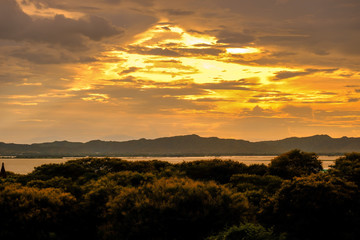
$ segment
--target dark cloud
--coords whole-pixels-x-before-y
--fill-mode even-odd
[[[172,57],[176,57],[180,56],[180,54],[174,51],[168,49],[158,48],[151,48],[136,46],[130,46],[128,50],[131,53],[135,53],[145,55],[156,55]]]
[[[124,107],[127,112],[147,114],[156,113],[171,113],[176,110],[202,110],[209,109],[210,105],[190,100],[185,99],[182,97],[189,95],[199,95],[208,94],[205,90],[187,87],[188,88],[167,88],[169,87],[161,88],[157,87],[141,88],[142,84],[138,85],[121,85],[109,86],[99,85],[96,89],[90,90],[86,90],[78,92],[76,98],[85,98],[91,96],[91,94],[105,94],[109,97],[111,102]]]
[[[349,103],[354,102],[358,102],[360,99],[360,98],[349,98],[348,101]]]
[[[274,79],[277,80],[281,80],[295,77],[308,75],[320,72],[329,73],[331,73],[337,70],[338,69],[307,69],[304,71],[283,71],[277,72]]]
[[[186,16],[194,14],[194,12],[192,11],[177,9],[163,9],[162,11],[170,15],[182,16]]]
[[[131,67],[127,69],[122,71],[122,72],[119,73],[119,75],[127,74],[135,72],[140,69],[142,68],[135,67]]]
[[[291,102],[295,101],[291,98],[283,97],[272,97],[270,98],[251,98],[246,101],[249,103],[285,103]]]
[[[25,46],[17,48],[10,53],[10,56],[27,60],[33,63],[40,64],[52,64],[73,63],[88,63],[97,61],[97,59],[91,56],[78,54],[73,54],[65,49],[60,49],[50,48],[46,46],[41,45],[37,47],[33,46],[31,47]]]
[[[327,95],[337,95],[337,93],[335,92],[330,92],[324,91],[326,92],[321,92],[318,94]]]
[[[52,18],[39,18],[33,19],[23,12],[15,0],[2,0],[0,3],[0,38],[21,41],[31,41],[45,43],[54,44],[73,49],[83,49],[85,46],[85,40],[89,39],[94,41],[98,41],[106,37],[117,35],[122,33],[121,30],[113,26],[103,18],[91,15],[78,19],[78,20],[65,17],[64,15],[57,15]]]
[[[99,10],[103,8],[120,6],[127,3],[134,3],[141,6],[145,7],[149,7],[154,4],[154,0],[101,0],[103,1],[95,0],[87,0],[86,3],[84,1],[72,0],[64,0],[60,1],[54,0],[22,0],[23,4],[28,4],[33,3],[38,9],[45,8],[58,8],[56,9],[83,11]]]
[[[249,43],[255,40],[256,39],[252,36],[241,32],[234,32],[227,30],[221,30],[215,32],[218,39],[218,43],[228,43],[235,44],[233,43],[245,44]]]
[[[228,102],[232,101],[227,99],[221,98],[200,98],[193,101],[200,102],[205,102],[207,103],[211,102],[209,103],[216,102]]]

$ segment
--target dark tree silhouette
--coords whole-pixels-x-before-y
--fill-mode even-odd
[[[318,172],[322,170],[322,164],[320,160],[318,160],[318,156],[314,153],[309,153],[296,149],[283,154],[282,154],[277,157],[273,159],[269,165],[269,171],[271,175],[279,176],[285,179],[290,179],[297,176],[307,175]]]

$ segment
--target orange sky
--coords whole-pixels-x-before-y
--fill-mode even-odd
[[[360,2],[356,0],[302,0],[205,0],[193,1],[137,0],[73,1],[33,0],[1,0],[0,8],[0,142],[30,143],[59,140],[88,141],[93,139],[112,140],[122,140],[192,134],[251,140],[255,141],[324,134],[334,137],[360,137],[360,44],[360,15]]]

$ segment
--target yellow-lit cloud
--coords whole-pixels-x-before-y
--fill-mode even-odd
[[[275,139],[295,135],[300,136],[324,133],[336,135],[360,136],[360,78],[358,63],[359,48],[357,42],[356,17],[345,14],[331,14],[336,7],[321,6],[322,15],[293,11],[293,2],[272,6],[265,13],[256,1],[230,1],[226,4],[219,0],[210,0],[203,6],[197,1],[174,2],[161,0],[88,1],[84,8],[84,2],[65,0],[60,3],[45,0],[23,1],[8,0],[0,2],[0,19],[9,26],[0,24],[0,105],[0,132],[9,139],[28,139],[32,136],[41,135],[39,139],[55,139],[58,135],[67,140],[100,138],[115,134],[122,134],[138,137],[156,137],[181,134],[195,133],[205,136],[229,137],[251,139]],[[340,12],[349,7],[342,5]]]

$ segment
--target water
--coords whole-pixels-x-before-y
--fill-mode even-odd
[[[119,157],[122,159],[132,161],[155,160],[166,161],[170,163],[177,163],[193,161],[200,160],[213,160],[211,159],[231,160],[243,163],[247,165],[256,164],[263,164],[267,165],[275,156],[212,156],[207,156],[203,157]],[[10,159],[4,158],[0,159],[0,163],[4,162],[6,171],[9,171],[21,174],[25,174],[29,173],[33,171],[35,167],[40,166],[44,164],[57,163],[55,164],[63,163],[77,158],[63,158],[41,159],[28,159],[16,158]],[[322,160],[323,168],[326,169],[335,162],[333,161],[340,156],[319,156],[319,159]]]

